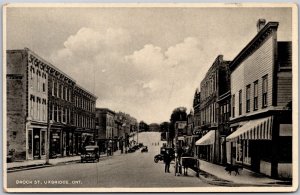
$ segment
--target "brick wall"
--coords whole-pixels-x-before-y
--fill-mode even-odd
[[[7,94],[7,116],[7,139],[8,151],[12,149],[16,151],[14,154],[16,159],[26,159],[26,125],[25,127],[26,119],[26,82],[27,78],[26,74],[27,66],[27,57],[26,52],[22,51],[7,51]]]

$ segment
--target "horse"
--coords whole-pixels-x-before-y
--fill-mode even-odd
[[[198,159],[191,157],[181,157],[181,164],[183,168],[184,174],[186,176],[188,175],[187,171],[189,167],[190,168],[192,169],[196,172],[196,176],[199,177],[200,168],[199,164],[200,166]]]

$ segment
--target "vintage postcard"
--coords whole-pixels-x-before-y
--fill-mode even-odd
[[[9,192],[286,192],[297,191],[298,185],[298,7],[293,3],[257,4],[116,4],[12,4],[3,5],[3,157],[4,191]]]

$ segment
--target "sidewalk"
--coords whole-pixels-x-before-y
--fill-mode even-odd
[[[62,164],[74,162],[80,162],[81,157],[79,156],[81,155],[76,155],[78,156],[74,156],[62,157],[53,159],[49,159],[49,165],[46,165],[46,161],[45,159],[33,160],[26,160],[24,161],[7,163],[7,168],[8,172],[9,172],[32,169],[53,166],[60,164]],[[100,154],[100,160],[109,157],[113,157],[111,156],[107,156],[106,152],[105,154]],[[119,149],[118,151],[114,152],[114,156],[122,155]]]
[[[204,171],[204,173],[200,173],[200,177],[205,180],[209,182],[219,182],[221,185],[240,186],[250,185],[255,186],[285,186],[290,185],[292,184],[288,181],[283,181],[270,178],[265,176],[261,174],[256,173],[244,168],[240,170],[239,175],[235,175],[234,171],[230,176],[225,170],[225,167],[211,163],[210,163],[206,161],[200,160],[200,167],[201,171]]]

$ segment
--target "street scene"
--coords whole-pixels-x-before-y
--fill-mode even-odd
[[[43,8],[10,4],[5,7],[6,22],[4,26],[6,33],[4,72],[5,77],[4,142],[5,161],[4,189],[10,192],[34,189],[46,192],[51,189],[74,189],[83,193],[87,189],[105,190],[132,189],[174,192],[176,189],[197,192],[211,192],[221,187],[228,192],[244,187],[244,191],[294,191],[298,185],[297,161],[295,131],[298,124],[293,119],[297,110],[292,103],[296,88],[293,73],[296,64],[294,51],[295,31],[294,27],[296,6],[291,4],[274,7],[265,4],[258,7],[229,5],[222,7],[206,7],[202,5],[178,6],[167,5],[155,7],[143,5],[119,7],[98,5],[85,7],[62,5],[58,7],[48,5]]]
[[[139,150],[134,153],[122,154],[118,151],[111,157],[100,156],[100,162],[92,163],[85,163],[75,162],[65,165],[60,165],[52,167],[9,173],[8,187],[49,187],[53,188],[62,187],[143,187],[207,187],[211,185],[194,177],[196,177],[194,172],[189,172],[189,176],[182,178],[174,176],[174,167],[170,166],[171,174],[165,174],[163,162],[155,163],[152,158],[159,152],[160,146],[157,144],[163,144],[160,141],[160,134],[155,132],[141,133],[141,141],[149,146],[149,151],[144,153]],[[61,181],[61,183],[68,181],[69,184],[50,184],[46,182],[54,182],[56,181]],[[29,182],[28,178],[31,178],[32,184],[29,185],[21,184],[23,182]],[[40,181],[40,184],[34,184],[34,181]],[[76,181],[75,185],[71,183]],[[59,174],[63,172],[65,174]],[[17,183],[18,179],[20,183]],[[158,145],[155,146],[154,143]]]

